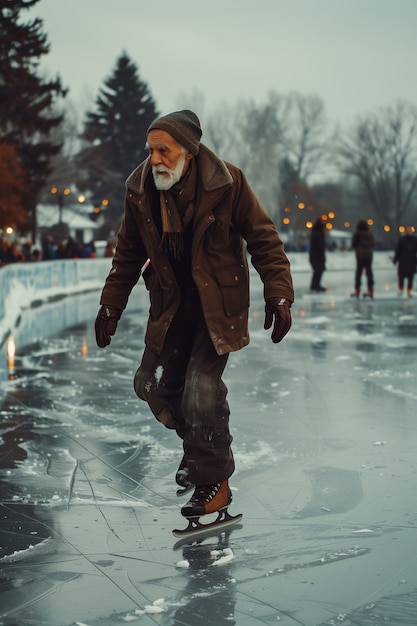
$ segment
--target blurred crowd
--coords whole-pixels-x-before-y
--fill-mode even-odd
[[[67,240],[61,241],[55,244],[51,236],[45,236],[40,247],[34,246],[31,240],[27,240],[21,243],[0,237],[0,267],[13,263],[24,262],[32,262],[84,258],[97,258],[96,247],[94,240],[83,244],[79,244],[76,239],[70,236]],[[112,257],[114,253],[114,249],[111,242],[107,242],[104,252],[104,257]]]

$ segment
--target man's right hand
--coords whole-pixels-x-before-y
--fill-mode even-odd
[[[104,348],[110,344],[111,338],[116,332],[118,322],[121,316],[122,312],[121,310],[115,307],[104,305],[102,305],[97,315],[95,322],[95,327],[96,341],[99,348]]]

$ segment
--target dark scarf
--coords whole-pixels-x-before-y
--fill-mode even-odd
[[[190,164],[186,173],[171,189],[164,191],[160,191],[160,206],[162,226],[162,239],[161,246],[164,251],[171,255],[173,259],[180,260],[184,253],[184,231],[192,220],[196,191],[197,171],[194,159],[191,159]]]

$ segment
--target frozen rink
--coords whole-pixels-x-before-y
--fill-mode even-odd
[[[322,296],[308,293],[310,274],[305,255],[292,255],[296,296],[292,330],[280,345],[273,345],[263,327],[262,287],[256,276],[252,278],[251,345],[230,357],[224,379],[228,387],[236,469],[231,481],[234,499],[229,512],[244,514],[241,524],[227,532],[178,546],[171,529],[185,525],[179,511],[186,498],[177,498],[174,475],[182,453],[177,436],[161,426],[133,393],[132,379],[141,356],[148,303],[145,288],[137,285],[110,348],[99,350],[95,344],[93,324],[98,307],[97,291],[27,311],[20,325],[36,328],[36,342],[18,349],[14,363],[7,359],[4,347],[0,369],[0,521],[0,626],[115,626],[126,623],[167,626],[236,625],[324,626],[417,625],[417,387],[416,383],[417,299],[397,298],[395,269],[384,253],[375,261],[376,300],[351,299],[353,276],[352,254],[331,256],[322,282],[330,289]],[[63,318],[73,325],[50,335],[53,322]]]

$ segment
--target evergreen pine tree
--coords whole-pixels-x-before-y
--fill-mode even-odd
[[[18,163],[23,172],[24,182],[19,189],[20,202],[28,217],[26,230],[32,229],[32,237],[36,239],[36,207],[40,191],[44,185],[51,169],[51,160],[62,148],[52,141],[49,136],[52,130],[62,122],[62,116],[53,112],[57,99],[65,95],[60,79],[44,80],[37,74],[41,57],[49,52],[47,37],[42,31],[43,23],[41,19],[36,18],[25,23],[20,22],[20,12],[31,8],[40,0],[0,0],[0,143],[15,147]],[[12,149],[3,150],[3,159],[14,153]],[[11,164],[9,170],[15,167]]]
[[[83,135],[85,145],[78,156],[79,170],[85,172],[86,177],[77,184],[82,191],[90,190],[95,204],[99,208],[104,199],[109,201],[108,209],[106,217],[108,221],[119,220],[123,210],[124,182],[129,174],[147,155],[145,144],[146,130],[158,114],[147,84],[140,79],[137,67],[124,51],[117,60],[114,71],[101,88],[95,104],[96,110],[87,114]]]

